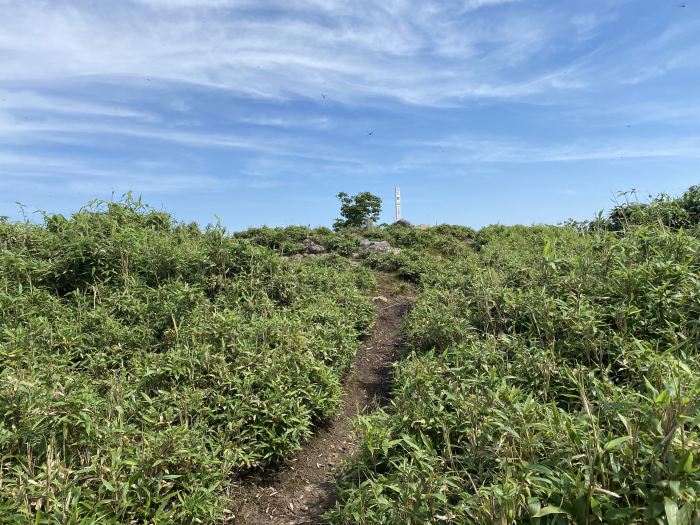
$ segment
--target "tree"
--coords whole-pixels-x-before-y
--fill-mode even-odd
[[[368,219],[378,221],[381,210],[381,198],[368,192],[361,192],[354,196],[350,196],[344,192],[339,192],[337,197],[341,203],[340,213],[341,217],[334,222],[334,229],[345,227],[361,227],[365,225]]]

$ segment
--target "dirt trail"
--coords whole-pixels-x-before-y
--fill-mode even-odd
[[[335,469],[339,463],[352,457],[359,450],[360,438],[351,427],[358,414],[368,413],[387,402],[391,381],[391,364],[400,345],[398,330],[402,319],[414,300],[410,291],[398,291],[399,281],[389,275],[377,274],[379,287],[373,298],[378,313],[373,333],[358,350],[353,369],[344,382],[345,392],[342,411],[338,418],[318,430],[302,449],[274,470],[260,477],[247,479],[232,493],[234,522],[249,525],[290,525],[317,524],[321,515],[335,504],[337,497],[334,482]]]

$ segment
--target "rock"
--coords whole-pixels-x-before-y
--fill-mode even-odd
[[[363,239],[359,245],[361,251],[377,253],[399,253],[400,250],[391,246],[387,241],[374,241]]]
[[[400,219],[395,222],[394,221],[394,225],[399,226],[410,228],[412,227],[412,226],[411,222],[406,219]]]
[[[304,253],[312,255],[316,255],[325,253],[327,248],[317,243],[311,238],[305,238],[302,242],[304,246]]]

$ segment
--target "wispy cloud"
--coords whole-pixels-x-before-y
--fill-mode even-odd
[[[166,162],[158,164],[138,161],[121,162],[120,166],[106,166],[102,163],[96,165],[90,161],[83,159],[47,154],[24,155],[0,151],[0,188],[7,190],[20,185],[44,192],[52,192],[57,194],[76,193],[88,195],[101,194],[113,190],[117,193],[122,193],[127,191],[144,192],[175,193],[185,191],[208,192],[226,190],[240,186],[245,186],[247,182],[232,178],[221,178],[206,174],[180,173],[176,165]]]
[[[422,170],[436,177],[453,177],[469,170],[500,168],[496,163],[520,164],[657,159],[698,160],[700,148],[698,95],[690,90],[675,94],[686,83],[662,82],[700,68],[699,22],[691,16],[656,19],[653,7],[623,0],[560,3],[537,0],[405,0],[377,1],[301,0],[297,2],[238,0],[126,0],[119,2],[0,0],[4,22],[0,45],[0,184],[4,188],[51,188],[84,194],[128,186],[145,191],[184,192],[213,188],[221,190],[321,182],[329,177],[374,182]],[[659,122],[672,129],[672,135],[659,130]],[[624,18],[644,10],[632,23]]]
[[[435,163],[466,164],[473,162],[541,163],[546,162],[569,162],[626,159],[677,158],[684,159],[700,159],[700,135],[690,137],[655,139],[651,140],[642,138],[618,140],[578,140],[567,143],[549,141],[545,144],[531,141],[500,139],[488,139],[471,137],[455,136],[435,140],[409,141],[407,144],[419,149],[407,157],[411,163]]]
[[[293,128],[330,129],[333,125],[332,120],[326,117],[310,118],[289,118],[271,117],[262,115],[254,117],[241,117],[238,121],[244,124],[249,124],[257,126],[270,127]]]
[[[14,114],[23,113],[28,113],[44,115],[48,113],[80,115],[103,117],[128,118],[152,121],[157,119],[153,114],[123,106],[109,105],[81,100],[77,100],[64,96],[49,96],[30,91],[17,90],[19,91],[0,90],[0,110]]]
[[[700,122],[700,106],[694,98],[684,97],[671,100],[626,100],[619,103],[594,107],[584,104],[572,103],[569,107],[560,109],[562,115],[580,122],[586,121],[596,123],[600,126],[632,128],[639,124],[647,124],[688,125],[697,126]]]
[[[314,159],[335,163],[359,163],[358,159],[346,155],[329,146],[317,145],[313,148],[310,140],[299,137],[281,138],[277,136],[252,136],[241,133],[213,133],[200,130],[194,131],[141,126],[116,123],[92,122],[84,123],[45,119],[44,120],[7,123],[4,127],[0,121],[0,138],[4,134],[12,136],[16,143],[50,143],[55,142],[94,143],[95,137],[120,136],[147,141],[161,142],[177,144],[193,148],[200,148],[251,151],[277,157],[293,157]],[[26,135],[26,141],[21,140]]]
[[[118,11],[108,10],[101,4],[91,9],[84,4],[50,3],[28,0],[24,2],[5,2],[4,18],[11,21],[0,36],[0,47],[4,48],[3,69],[5,80],[44,82],[59,78],[113,78],[115,82],[181,82],[232,90],[246,95],[272,98],[317,97],[322,88],[336,101],[353,102],[381,96],[416,104],[436,105],[470,97],[514,97],[559,88],[548,71],[525,74],[516,82],[508,78],[507,71],[525,65],[555,41],[568,36],[561,24],[572,25],[565,19],[557,19],[553,14],[534,19],[516,11],[504,11],[495,24],[483,25],[479,12],[492,6],[525,3],[501,0],[459,1],[426,4],[412,0],[378,4],[374,2],[330,2],[272,3],[264,8],[252,2],[144,0]],[[178,8],[159,11],[157,16],[138,10],[137,5]],[[263,11],[276,16],[261,18]]]

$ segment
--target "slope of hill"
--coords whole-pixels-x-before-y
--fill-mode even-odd
[[[616,209],[610,221],[601,219],[578,227],[488,227],[475,235],[477,250],[430,265],[431,271],[417,274],[423,292],[403,327],[408,351],[399,366],[390,406],[363,420],[364,442],[361,453],[341,480],[341,501],[328,518],[333,523],[398,524],[448,523],[649,523],[690,524],[700,520],[700,380],[700,244],[696,220],[684,222],[691,230],[678,229],[677,216],[686,215],[681,201],[664,198],[648,205]]]
[[[331,523],[399,524],[450,523],[646,523],[687,524],[700,522],[700,255],[700,192],[696,186],[677,199],[663,196],[648,203],[628,203],[590,222],[556,226],[491,226],[480,230],[444,225],[421,230],[392,225],[372,231],[292,228],[257,228],[231,235],[219,226],[184,225],[135,201],[94,203],[69,218],[47,214],[42,224],[0,222],[0,523],[240,523],[232,497],[253,474],[289,480],[290,457],[310,457],[318,443],[308,439],[341,412],[346,379],[362,339],[371,333],[377,313],[375,272],[391,273],[417,287],[420,294],[401,327],[401,348],[388,404],[358,420],[359,450],[338,472],[339,502],[322,520]],[[359,252],[361,237],[388,242],[394,249],[381,253]]]
[[[360,339],[373,323],[373,307],[367,292],[375,286],[371,272],[334,255],[295,262],[283,258],[272,251],[229,236],[218,226],[206,230],[175,223],[168,215],[130,203],[99,203],[68,218],[47,215],[44,225],[0,223],[0,522],[212,523],[224,519],[227,486],[239,471],[271,465],[299,448],[317,424],[333,416],[340,408],[342,376],[348,371]]]

